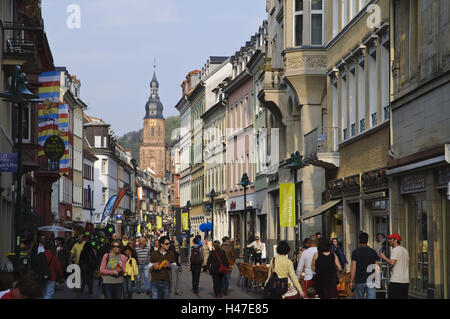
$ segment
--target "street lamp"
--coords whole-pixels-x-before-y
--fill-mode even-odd
[[[293,172],[294,177],[295,193],[295,251],[298,252],[299,246],[299,228],[298,221],[299,211],[297,205],[298,201],[297,196],[298,191],[297,180],[297,172],[299,168],[305,167],[302,163],[302,157],[299,152],[299,151],[294,152],[296,153],[292,153],[290,158],[286,167],[291,169]]]
[[[247,187],[251,184],[248,177],[247,173],[244,173],[242,177],[240,182],[236,185],[241,185],[244,189],[244,245],[247,245],[247,210],[246,191]]]
[[[218,196],[221,194],[215,192],[214,187],[209,194],[206,196],[211,198],[211,202],[212,216],[212,229],[211,233],[212,237],[212,241],[214,241],[214,226],[215,228],[214,219],[214,207],[213,205],[214,201],[214,197]]]
[[[17,142],[16,146],[17,158],[17,171],[16,175],[17,183],[16,201],[15,214],[15,252],[16,256],[15,261],[15,269],[18,269],[20,254],[20,228],[21,206],[22,194],[21,196],[22,180],[22,158],[23,118],[23,112],[22,108],[24,104],[35,102],[40,102],[39,98],[27,89],[28,82],[25,79],[25,73],[20,73],[20,66],[16,66],[9,89],[6,92],[0,93],[0,98],[3,98],[5,101],[13,103],[13,110],[15,105],[17,105]]]

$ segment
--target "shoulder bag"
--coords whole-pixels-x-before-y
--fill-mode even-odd
[[[281,299],[284,294],[288,291],[288,278],[279,278],[276,272],[275,271],[275,258],[273,258],[272,263],[272,272],[270,277],[267,283],[264,288],[264,298],[267,299]]]
[[[223,275],[227,275],[229,271],[229,268],[224,265],[221,260],[217,251],[216,249],[215,252],[215,253],[218,259],[219,259],[220,264],[219,271],[218,269],[219,273],[219,274]]]

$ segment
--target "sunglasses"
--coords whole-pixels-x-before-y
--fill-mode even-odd
[[[170,243],[165,243],[162,245],[170,245]]]
[[[111,246],[114,248],[120,248],[120,246],[114,245],[115,246]]]

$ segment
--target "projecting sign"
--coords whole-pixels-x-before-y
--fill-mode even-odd
[[[0,153],[0,172],[17,172],[17,153]]]
[[[59,161],[62,157],[64,154],[65,150],[65,146],[64,142],[60,137],[56,135],[52,135],[47,138],[45,142],[43,147],[45,155],[51,160],[54,161]]]

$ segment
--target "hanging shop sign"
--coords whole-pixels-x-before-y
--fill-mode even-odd
[[[55,135],[50,135],[46,140],[43,147],[45,155],[51,160],[54,161],[59,161],[63,156],[65,152],[65,146],[64,142],[59,136]]]

